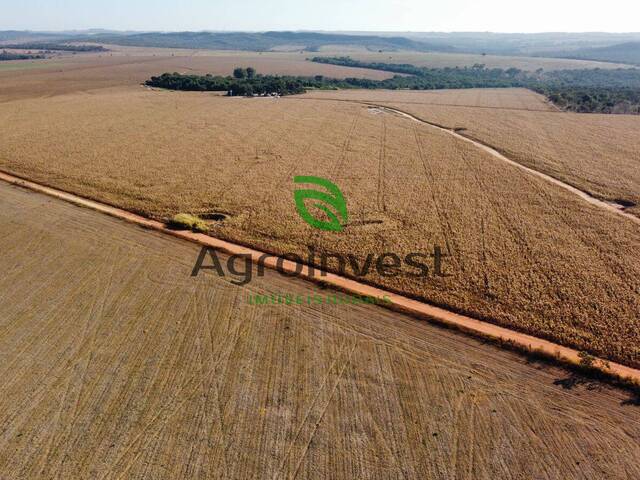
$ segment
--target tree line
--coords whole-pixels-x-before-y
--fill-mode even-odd
[[[504,69],[496,68],[488,69],[482,63],[469,67],[427,68],[406,64],[390,64],[374,62],[363,62],[347,57],[313,57],[313,62],[387,71],[406,75],[402,76],[397,75],[368,88],[377,88],[438,89],[524,87],[545,95],[552,103],[565,110],[588,113],[638,113],[640,109],[640,68],[557,70],[546,72],[542,69],[531,72],[514,68]]]
[[[581,87],[571,86],[567,87],[555,86],[541,86],[533,88],[533,90],[544,95],[554,104],[563,110],[584,113],[640,114],[640,90],[631,88],[617,87]]]
[[[471,88],[481,86],[485,84],[476,80],[465,78],[442,80],[427,82],[417,77],[403,77],[399,76],[381,81],[362,78],[352,78],[338,79],[317,75],[312,77],[264,75],[259,74],[252,68],[236,68],[231,76],[195,75],[185,75],[177,73],[165,73],[159,76],[155,76],[145,82],[147,86],[163,88],[174,90],[199,91],[225,91],[232,96],[243,95],[247,96],[275,94],[280,95],[289,95],[303,93],[308,89],[350,89],[354,88],[367,89],[422,89],[445,88]],[[503,82],[495,81],[492,86],[511,86]]]
[[[489,69],[481,64],[477,64],[472,67],[458,67],[432,68],[420,67],[409,64],[391,64],[376,62],[363,62],[347,57],[313,57],[311,62],[330,64],[342,66],[380,70],[399,74],[390,79],[381,81],[382,87],[394,89],[403,88],[423,90],[438,89],[522,87],[526,86],[528,78],[525,72],[515,68],[503,69],[497,68]]]
[[[0,54],[0,61],[21,60],[40,59],[44,59],[46,56],[39,54],[31,54],[13,53],[3,50]]]
[[[148,86],[173,90],[196,91],[224,91],[231,96],[278,95],[290,95],[303,93],[308,89],[323,89],[354,88],[346,81],[327,78],[320,76],[311,77],[266,75],[258,74],[252,67],[244,69],[236,68],[233,72],[233,76],[193,75],[185,75],[177,73],[165,73],[159,76],[152,77],[144,83]]]
[[[147,86],[176,90],[199,91],[225,91],[231,96],[277,95],[290,95],[303,93],[309,89],[406,89],[421,90],[442,89],[519,87],[528,88],[544,95],[561,109],[584,113],[640,113],[640,69],[605,69],[542,71],[528,72],[514,68],[506,69],[489,69],[479,63],[471,67],[427,68],[404,64],[364,63],[345,57],[315,57],[312,61],[355,67],[372,68],[404,74],[383,80],[373,80],[361,78],[336,79],[318,75],[313,77],[265,75],[258,74],[254,68],[236,68],[231,76],[195,75],[184,75],[177,73],[167,73],[147,80]]]
[[[109,50],[99,45],[75,45],[55,43],[35,42],[33,43],[11,44],[3,45],[3,48],[8,49],[34,50],[53,51],[78,52],[104,52]]]

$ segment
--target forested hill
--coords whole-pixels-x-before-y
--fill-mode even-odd
[[[152,47],[200,49],[266,51],[285,46],[312,51],[317,51],[321,47],[329,45],[355,46],[373,50],[447,51],[455,51],[451,46],[414,40],[398,36],[354,35],[306,32],[274,32],[177,32],[165,33],[155,32],[126,35],[115,34],[92,36],[82,40],[90,41],[96,43],[109,43],[118,45]]]
[[[552,54],[558,57],[610,62],[634,64],[635,65],[640,65],[640,42],[629,42],[600,48],[587,48],[561,53]]]

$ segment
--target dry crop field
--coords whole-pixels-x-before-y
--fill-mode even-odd
[[[484,89],[448,89],[424,91],[402,90],[349,90],[327,91],[311,91],[305,94],[305,98],[328,99],[377,103],[382,104],[402,104],[454,106],[458,107],[462,106],[483,108],[543,111],[557,111],[557,108],[547,101],[545,97],[527,89],[519,88],[499,88],[493,89],[488,88]]]
[[[561,370],[527,362],[519,356],[456,333],[379,308],[362,305],[255,306],[247,302],[248,295],[293,292],[305,295],[316,293],[312,285],[271,272],[246,287],[233,286],[229,279],[206,273],[194,278],[189,277],[198,246],[136,227],[110,217],[5,184],[0,184],[0,225],[9,226],[0,236],[0,301],[0,477],[13,480],[151,478],[155,479],[354,478],[370,479],[449,478],[476,480],[503,478],[572,479],[591,478],[624,479],[640,477],[640,417],[633,397],[605,388],[594,389]]]
[[[236,66],[244,67],[251,66],[263,74],[320,75],[337,78],[354,77],[380,80],[392,77],[393,73],[383,71],[314,63],[306,60],[317,55],[349,55],[364,61],[412,63],[417,65],[435,67],[472,65],[476,63],[485,63],[489,67],[507,68],[513,66],[529,70],[561,68],[608,68],[616,65],[612,64],[574,60],[506,57],[497,57],[450,54],[403,52],[381,53],[367,52],[354,53],[347,49],[332,49],[316,53],[295,51],[275,52],[219,51],[117,46],[105,45],[109,52],[70,54],[56,54],[54,58],[43,60],[0,62],[0,103],[17,99],[54,95],[116,86],[140,84],[151,76],[166,72],[229,75]],[[394,55],[395,60],[389,59],[389,55]]]
[[[640,116],[631,115],[580,114],[559,112],[541,96],[525,89],[473,90],[447,90],[432,92],[350,91],[311,93],[309,97],[362,101],[394,107],[427,121],[458,130],[465,136],[477,139],[493,147],[519,163],[557,178],[601,199],[629,205],[640,205]],[[640,216],[640,207],[630,207],[628,211]]]
[[[555,58],[468,54],[461,53],[424,52],[402,51],[372,52],[359,47],[348,50],[338,47],[325,46],[320,48],[320,52],[314,55],[324,56],[347,55],[357,60],[368,62],[376,62],[402,64],[409,64],[423,67],[434,68],[459,67],[472,66],[476,64],[483,64],[488,68],[517,68],[523,70],[534,71],[540,68],[547,70],[603,68],[628,68],[628,65],[604,62]]]
[[[380,80],[392,77],[392,73],[372,70],[313,63],[305,60],[309,55],[274,52],[234,52],[198,51],[179,49],[164,49],[129,47],[105,45],[109,52],[57,56],[47,60],[0,62],[0,103],[18,99],[61,94],[124,85],[139,85],[151,76],[167,72],[177,72],[185,74],[207,74],[230,75],[235,67],[253,67],[262,74],[315,75],[324,75],[337,78],[356,77]]]
[[[281,99],[224,98],[202,93],[155,91],[136,86],[10,102],[0,105],[0,123],[7,125],[0,148],[1,169],[164,220],[177,213],[225,213],[229,219],[213,227],[212,234],[279,253],[291,252],[306,255],[309,244],[325,252],[352,253],[362,261],[369,253],[394,252],[402,256],[412,252],[431,253],[437,244],[449,255],[445,260],[446,277],[417,278],[404,269],[391,279],[370,271],[366,280],[443,306],[635,366],[640,366],[640,247],[640,230],[629,220],[603,210],[546,181],[500,161],[472,145],[433,128],[355,102],[316,100],[304,96]],[[293,175],[318,175],[332,180],[345,192],[351,221],[343,233],[316,232],[299,219],[293,203]],[[523,105],[537,104],[535,98],[526,98]]]

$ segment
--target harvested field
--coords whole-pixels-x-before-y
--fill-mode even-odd
[[[424,120],[460,130],[463,135],[477,139],[495,148],[519,163],[557,178],[598,198],[631,207],[628,211],[640,216],[640,115],[577,114],[573,113],[534,111],[544,109],[535,107],[535,98],[539,98],[541,106],[545,105],[542,97],[526,90],[508,89],[503,92],[496,91],[468,90],[461,96],[454,91],[401,93],[394,99],[395,92],[354,91],[326,92],[315,92],[309,95],[316,98],[335,98],[374,102],[399,108]],[[499,109],[475,108],[449,108],[454,105],[463,103],[460,98],[472,98],[476,91],[477,101],[465,103],[469,107],[504,106]],[[522,96],[522,107],[516,107],[518,96]],[[447,107],[436,105],[445,103],[447,98],[451,99]],[[506,108],[506,98],[511,106]]]
[[[623,479],[640,477],[640,417],[635,398],[546,366],[525,362],[520,356],[374,306],[331,305],[255,306],[246,302],[249,295],[291,292],[303,295],[317,293],[311,285],[270,272],[243,288],[229,284],[231,279],[207,273],[189,277],[198,247],[84,209],[0,183],[0,224],[11,227],[1,230],[0,325],[0,425],[0,477],[13,479],[76,478],[307,478],[442,478],[475,479],[514,478],[566,479],[591,478]]]
[[[306,98],[354,101],[404,105],[409,104],[424,105],[459,106],[486,108],[543,111],[550,111],[557,112],[557,108],[548,102],[545,97],[527,89],[519,88],[508,88],[490,89],[453,89],[422,91],[400,90],[349,90],[327,91],[312,91],[305,94]]]
[[[357,104],[301,98],[273,99],[233,99],[198,93],[155,91],[135,87],[103,90],[93,95],[78,94],[12,102],[0,106],[0,122],[11,122],[0,146],[0,167],[13,173],[165,220],[177,213],[223,212],[229,219],[213,227],[212,234],[275,252],[306,255],[308,245],[320,251],[355,255],[362,263],[369,253],[395,252],[403,257],[411,252],[432,253],[435,244],[443,247],[447,277],[420,278],[403,267],[396,277],[385,277],[373,270],[365,277],[369,282],[409,294],[427,301],[631,365],[640,366],[640,247],[640,233],[634,223],[596,207],[554,185],[494,158],[477,148],[427,126]],[[348,200],[350,222],[342,234],[314,231],[297,217],[293,200],[293,175],[320,175],[338,183]]]
[[[125,85],[139,85],[152,76],[167,72],[176,72],[186,74],[207,74],[231,75],[234,67],[253,67],[262,74],[315,75],[323,75],[336,78],[353,77],[381,80],[392,77],[392,73],[373,70],[318,64],[305,61],[306,57],[295,54],[268,52],[220,52],[165,49],[131,48],[106,46],[115,50],[107,52],[61,56],[47,60],[15,62],[1,62],[14,64],[12,68],[0,66],[0,102],[27,98],[48,96]]]
[[[483,64],[488,68],[500,68],[504,69],[513,68],[529,71],[534,71],[540,68],[547,70],[578,69],[609,68],[628,68],[628,65],[604,62],[556,58],[491,55],[467,54],[463,53],[423,52],[373,52],[362,49],[352,49],[348,51],[339,48],[323,47],[317,55],[328,56],[338,56],[347,55],[357,60],[368,62],[407,64],[431,68],[462,67],[471,67],[476,64]]]
[[[105,45],[109,52],[69,54],[65,53],[55,54],[53,58],[45,60],[1,62],[0,67],[0,102],[35,97],[42,97],[126,85],[138,85],[151,76],[167,72],[228,75],[237,66],[245,67],[250,66],[265,74],[320,75],[337,78],[354,77],[381,80],[393,77],[393,73],[373,70],[314,63],[306,60],[318,53],[296,51],[278,52],[217,51],[136,47]],[[474,56],[462,55],[463,61],[457,61],[458,54],[422,54],[409,52],[399,57],[421,66],[420,55],[438,59],[438,55],[452,58],[451,64],[437,62],[427,65],[436,67],[462,65],[477,63]],[[588,67],[606,68],[614,64],[558,59],[539,59],[529,58],[530,66],[534,70],[547,61],[558,63],[559,68],[583,68],[577,64],[593,64]],[[388,55],[370,52],[353,56],[361,60],[380,61],[389,61]],[[526,67],[510,57],[495,57],[499,67]],[[350,54],[344,51],[332,51],[325,54],[337,55]],[[459,101],[466,105],[473,100],[463,97]],[[505,100],[510,109],[511,101]],[[518,99],[516,105],[521,106]]]

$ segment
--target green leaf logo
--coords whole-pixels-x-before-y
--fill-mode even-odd
[[[348,219],[346,201],[340,189],[334,184],[328,180],[320,177],[310,176],[295,176],[294,183],[299,184],[303,183],[317,185],[323,187],[328,193],[321,191],[309,189],[302,189],[294,191],[294,196],[297,210],[302,219],[310,225],[321,230],[341,232]],[[330,221],[327,221],[316,218],[310,213],[305,203],[307,199],[319,201],[311,205],[326,213]],[[333,211],[326,206],[328,205],[333,207]]]

